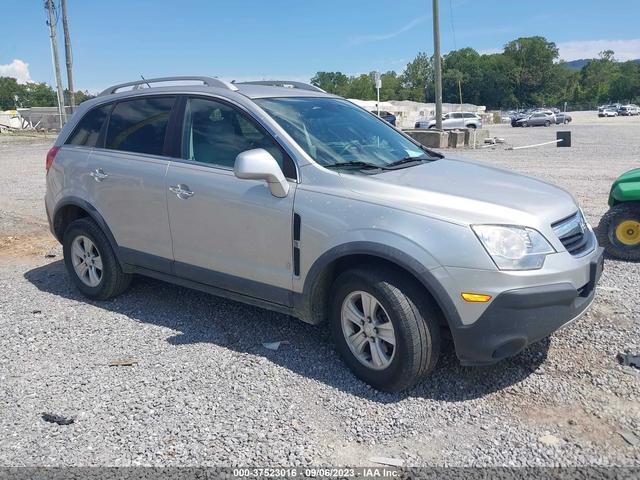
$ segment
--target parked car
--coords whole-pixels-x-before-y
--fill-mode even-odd
[[[615,106],[611,105],[613,106],[607,106],[601,107],[602,109],[599,108],[598,116],[601,117],[614,117],[618,116],[618,108],[620,107]]]
[[[525,117],[520,119],[516,121],[517,126],[525,127],[534,126],[549,126],[556,123],[556,116],[552,113],[550,114],[546,112],[537,112]]]
[[[466,128],[482,128],[482,123],[481,118],[477,114],[470,112],[450,112],[442,116],[442,129],[447,130]],[[430,119],[423,119],[416,122],[415,127],[419,129],[426,128],[436,128],[436,121],[435,117]]]
[[[558,124],[566,124],[571,123],[572,119],[571,115],[565,112],[560,112],[555,114],[555,123]]]
[[[574,198],[566,191],[547,182],[433,152],[384,121],[348,101],[302,83],[286,89],[263,82],[230,83],[211,77],[180,77],[129,82],[111,87],[95,98],[82,103],[60,133],[46,157],[46,210],[51,231],[62,244],[68,277],[87,298],[104,301],[125,291],[136,273],[291,315],[330,329],[343,360],[359,378],[382,390],[400,390],[417,383],[432,371],[438,359],[442,333],[452,337],[459,360],[466,365],[486,365],[514,355],[583,314],[592,302],[603,265],[602,250]]]
[[[396,125],[396,116],[389,112],[385,111],[380,111],[380,115],[379,113],[380,118],[381,118],[389,123],[394,126]]]
[[[519,124],[518,125],[518,120],[520,120],[527,117],[534,111],[530,110],[525,110],[523,111],[514,112],[510,115],[511,125],[513,127],[520,127],[523,125]]]
[[[598,229],[600,242],[610,256],[625,260],[640,261],[640,169],[634,169],[623,174],[614,181],[611,187],[608,202],[609,210],[601,219]]]
[[[639,115],[640,113],[640,109],[635,105],[630,104],[628,105],[621,105],[617,110],[618,115],[623,116],[630,116]]]

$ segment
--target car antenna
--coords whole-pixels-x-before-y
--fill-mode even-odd
[[[151,86],[146,80],[142,74],[140,75],[142,80],[144,80],[148,87],[151,88]]]

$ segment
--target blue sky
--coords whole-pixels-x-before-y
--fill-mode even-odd
[[[287,78],[293,80],[307,80],[318,70],[341,71],[352,75],[377,69],[401,71],[418,51],[432,52],[431,0],[340,0],[311,1],[307,0],[106,0],[67,0],[73,47],[75,84],[78,89],[99,90],[111,84],[138,78],[141,73],[147,77],[186,74],[216,75],[228,79]],[[496,0],[440,0],[442,44],[443,51],[470,46],[483,53],[499,51],[506,42],[520,36],[542,35],[557,43],[562,57],[568,60],[594,56],[603,49],[612,48],[619,59],[640,58],[640,0],[548,0],[526,1]],[[0,74],[52,83],[51,56],[42,0],[2,0],[2,40],[0,44]],[[59,26],[61,65],[64,70],[61,20]]]

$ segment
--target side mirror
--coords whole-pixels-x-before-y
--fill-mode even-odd
[[[279,165],[272,155],[264,149],[259,148],[242,152],[236,156],[234,167],[234,173],[237,178],[246,179],[262,180],[266,181],[273,196],[282,198],[287,196],[289,189],[289,185]]]

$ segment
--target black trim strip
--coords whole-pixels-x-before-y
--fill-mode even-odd
[[[299,214],[295,213],[294,214],[294,221],[293,240],[296,241],[300,241],[301,223],[301,218]]]
[[[296,246],[293,250],[294,273],[295,277],[300,275],[300,248]]]
[[[222,290],[233,292],[246,296],[285,306],[292,306],[292,292],[287,289],[266,284],[252,280],[180,262],[175,261],[173,271],[175,275],[199,283],[209,285]]]
[[[286,306],[238,293],[195,281],[145,268],[132,266],[131,269],[132,272],[171,283],[177,285],[205,292],[219,297],[226,298],[287,315],[297,315],[291,307]]]

